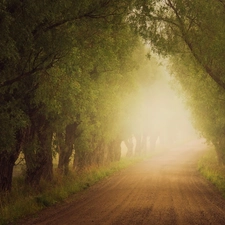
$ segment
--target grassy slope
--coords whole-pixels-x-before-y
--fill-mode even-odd
[[[218,163],[216,154],[214,149],[212,148],[210,148],[203,157],[199,160],[198,164],[198,168],[201,174],[218,188],[221,192],[224,197],[225,197],[225,167],[220,166]]]
[[[4,225],[10,223],[16,223],[16,221],[20,219],[36,213],[44,208],[48,207],[55,204],[62,202],[69,197],[87,188],[102,179],[108,176],[141,160],[141,157],[129,158],[131,159],[124,158],[119,162],[113,163],[106,167],[89,169],[89,170],[80,174],[71,173],[68,177],[64,178],[58,175],[55,176],[55,180],[52,184],[48,184],[44,182],[41,183],[39,190],[33,190],[29,188],[23,186],[23,181],[21,178],[17,178],[13,185],[13,189],[11,193],[0,196],[0,225]]]

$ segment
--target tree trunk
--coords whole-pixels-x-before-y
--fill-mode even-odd
[[[27,185],[34,187],[38,187],[41,179],[41,177],[43,173],[43,167],[42,162],[44,165],[44,156],[42,156],[41,152],[37,152],[39,153],[31,154],[24,153],[25,157],[26,165],[26,178],[25,180]]]
[[[58,169],[61,174],[65,173],[64,172],[64,159],[65,155],[64,157],[65,153],[64,155],[65,149],[64,151],[65,147],[65,137],[63,133],[58,133],[56,134],[57,144],[58,152],[59,156],[58,163]]]
[[[146,154],[147,154],[148,148],[148,138],[146,134],[144,134],[142,139],[142,143],[143,153]]]
[[[27,143],[25,148],[24,149],[24,154],[26,165],[26,176],[25,183],[29,185],[35,187],[39,185],[40,181],[43,171],[43,166],[45,163],[45,157],[42,153],[42,151],[39,144],[36,132],[36,130],[33,130],[33,128],[31,126],[32,134],[29,135],[29,140]]]
[[[225,155],[222,148],[217,146],[215,149],[216,150],[217,158],[219,165],[224,166],[225,166]]]
[[[214,144],[217,155],[217,158],[218,162],[221,166],[225,166],[225,137],[222,135],[220,138],[219,142],[215,143]]]
[[[87,165],[87,163],[88,153],[78,148],[77,147],[75,151],[75,155],[74,162],[77,164],[73,166],[75,167],[74,168],[79,172],[83,171]]]
[[[4,191],[10,191],[12,186],[12,180],[13,168],[16,160],[18,156],[16,158],[16,156],[13,152],[3,151],[2,153],[1,151],[0,158],[0,192]]]
[[[122,140],[120,138],[116,138],[118,139],[114,140],[113,144],[114,146],[114,161],[120,161],[121,157],[121,144]]]
[[[49,128],[50,129],[46,129],[46,132],[42,132],[39,134],[39,138],[41,149],[43,150],[45,157],[45,162],[43,166],[43,172],[42,176],[44,180],[48,181],[52,181],[53,179],[53,164],[52,147],[52,143],[53,131]]]
[[[136,142],[135,151],[135,155],[140,155],[142,151],[142,138],[141,134],[136,134],[135,136]]]
[[[60,139],[59,142],[59,157],[58,168],[61,173],[65,175],[67,175],[69,172],[69,166],[70,158],[73,152],[74,146],[74,142],[75,140],[79,135],[76,134],[76,131],[79,124],[75,122],[72,124],[67,125],[67,126],[65,130],[65,138],[63,134],[59,134],[58,137]],[[64,143],[63,141],[64,139]]]
[[[18,158],[19,154],[20,154],[24,139],[25,135],[25,131],[22,129],[18,131],[16,135],[16,143],[15,148],[10,151],[2,151],[0,154],[0,192],[10,191],[12,187],[12,180],[13,170],[15,163]]]
[[[121,157],[121,142],[122,142],[119,138],[117,139],[116,139],[112,141],[111,142],[108,147],[108,152],[109,150],[108,156],[109,160],[108,161],[110,162],[119,161]]]
[[[103,140],[101,142],[100,140],[98,144],[97,145],[97,146],[92,153],[92,157],[91,158],[92,160],[91,165],[94,165],[101,166],[105,164],[107,156],[106,157],[107,153],[106,150],[107,152],[106,146]]]
[[[159,132],[157,131],[152,131],[152,133],[151,131],[149,135],[150,145],[150,151],[154,151],[156,147],[156,143],[159,137]]]
[[[52,134],[50,125],[44,115],[39,114],[35,115],[35,119],[31,120],[32,122],[28,136],[28,141],[26,146],[24,149],[24,153],[26,164],[26,183],[29,185],[34,187],[39,185],[40,181],[42,177],[48,180],[52,180],[53,178],[52,150],[51,146],[52,140]],[[43,177],[44,171],[46,173]]]
[[[126,156],[129,157],[133,156],[133,142],[132,138],[127,138],[129,139],[124,140],[124,142],[127,148],[127,152]]]

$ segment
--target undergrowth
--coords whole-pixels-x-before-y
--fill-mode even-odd
[[[206,154],[199,160],[198,164],[198,168],[201,174],[219,189],[224,197],[225,197],[225,167],[220,165],[219,165],[216,154],[215,150],[212,148],[206,152]]]
[[[43,209],[61,202],[79,192],[86,189],[90,186],[102,179],[120,170],[129,166],[130,165],[143,159],[144,158],[139,157],[135,157],[129,159],[123,158],[118,162],[111,163],[108,167],[94,168],[90,168],[81,174],[73,173],[71,172],[67,177],[63,177],[58,174],[55,175],[54,181],[50,184],[42,181],[38,190],[36,190],[23,186],[23,178],[18,178],[14,181],[13,188],[11,192],[0,195],[0,225],[5,225],[10,223],[15,224],[19,220],[28,216],[34,214]]]

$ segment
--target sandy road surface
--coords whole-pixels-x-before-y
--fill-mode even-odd
[[[23,224],[28,225],[34,224],[39,225],[124,225],[122,224],[130,225],[155,225],[159,224],[164,225],[173,225],[177,224],[184,225],[188,224],[193,225],[198,225],[210,224],[214,225],[221,224],[225,224],[225,201],[215,188],[200,176],[196,168],[197,158],[203,153],[203,145],[196,143],[191,143],[181,148],[171,150],[161,155],[135,165],[95,185],[83,193],[81,197],[73,202],[67,203],[44,211],[38,218],[33,219]]]

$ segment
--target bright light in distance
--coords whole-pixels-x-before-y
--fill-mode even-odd
[[[149,86],[145,86],[140,90],[139,95],[134,101],[133,108],[131,115],[132,120],[129,122],[133,124],[132,125],[133,139],[135,143],[134,148],[136,144],[136,138],[141,132],[142,138],[147,135],[146,143],[148,149],[151,143],[155,142],[155,146],[161,146],[170,148],[176,145],[176,144],[184,142],[191,139],[196,138],[196,133],[191,124],[190,120],[190,116],[185,108],[183,103],[181,99],[177,96],[176,92],[171,88],[169,83],[170,77],[167,71],[163,68],[158,70],[159,76],[157,77],[155,82]]]

